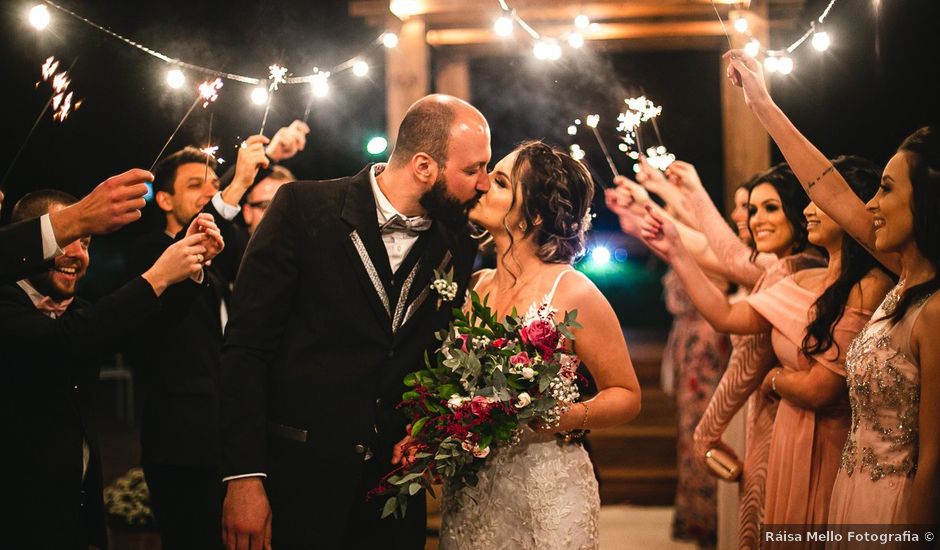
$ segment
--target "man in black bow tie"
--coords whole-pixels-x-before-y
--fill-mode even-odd
[[[280,188],[247,249],[234,290],[222,361],[223,472],[227,488],[223,513],[223,537],[228,548],[262,549],[272,542],[275,548],[424,548],[425,531],[424,494],[413,496],[406,518],[380,520],[381,499],[366,501],[366,495],[391,468],[393,446],[405,436],[406,419],[394,408],[401,398],[404,374],[422,368],[424,352],[435,349],[434,332],[446,327],[458,302],[441,305],[430,289],[434,270],[452,272],[463,297],[477,249],[466,228],[467,212],[489,187],[490,133],[485,117],[469,104],[451,96],[433,95],[415,102],[403,119],[389,164],[372,164],[355,176],[320,182],[297,182]]]

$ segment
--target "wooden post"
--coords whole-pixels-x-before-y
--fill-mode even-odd
[[[398,35],[399,41],[397,47],[386,50],[386,84],[388,141],[393,145],[400,124],[408,108],[416,101],[429,93],[429,48],[425,38],[426,26],[423,17],[413,16],[403,21]]]
[[[722,110],[724,169],[724,194],[726,211],[730,212],[733,207],[733,196],[736,188],[756,173],[770,167],[770,139],[763,127],[745,103],[742,90],[733,86],[726,76],[727,63],[722,61],[720,65],[721,75],[721,100]],[[760,41],[762,48],[769,46],[769,35],[767,17],[767,3],[761,2],[752,4],[751,9],[746,11],[732,12],[726,23],[734,48],[742,48],[748,40],[747,36],[735,31],[732,23],[734,18],[740,16],[747,18],[751,35]]]
[[[470,101],[470,77],[467,58],[462,55],[448,55],[441,60],[436,68],[435,81],[435,91],[439,93],[451,95],[466,101]]]

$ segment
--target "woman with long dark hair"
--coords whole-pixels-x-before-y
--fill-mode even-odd
[[[785,224],[780,221],[795,216],[791,205],[800,188],[787,187],[771,195],[772,184],[764,183],[752,188],[750,227],[755,243],[769,251],[772,244],[806,236],[809,242],[826,250],[829,258],[828,267],[801,271],[748,297],[745,301],[732,304],[705,279],[683,250],[671,222],[651,213],[644,222],[644,238],[652,248],[672,259],[672,264],[699,310],[718,330],[741,334],[771,331],[774,350],[781,366],[771,369],[761,384],[760,395],[780,401],[774,422],[767,473],[764,524],[816,524],[826,522],[830,492],[839,466],[839,453],[849,428],[843,359],[849,341],[862,327],[893,282],[870,255],[852,241],[845,242],[843,230],[811,203],[804,208],[805,224]],[[853,192],[866,199],[874,195],[879,177],[872,164],[857,158],[844,158],[834,161],[851,174]]]
[[[811,198],[843,228],[900,277],[898,285],[889,292],[869,323],[852,344],[845,362],[853,419],[842,456],[841,467],[832,495],[830,524],[935,524],[940,523],[940,338],[940,300],[935,297],[940,285],[940,137],[936,128],[924,127],[908,137],[886,165],[878,194],[866,204],[851,194],[843,175],[804,137],[774,103],[766,88],[760,63],[739,50],[728,51],[730,81],[743,88],[745,101],[773,138]]]

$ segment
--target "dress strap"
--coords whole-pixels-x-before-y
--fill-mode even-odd
[[[918,362],[911,352],[911,348],[910,343],[913,327],[920,314],[935,293],[931,293],[911,305],[903,318],[897,321],[891,331],[893,334],[896,345],[899,351],[909,357],[913,364],[918,365]]]
[[[570,268],[562,271],[558,274],[550,291],[545,297],[545,303],[548,304],[552,302],[554,295],[561,280],[564,275],[568,273],[574,271]]]

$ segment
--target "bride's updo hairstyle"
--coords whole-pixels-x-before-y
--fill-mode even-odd
[[[539,141],[527,141],[517,147],[518,154],[509,177],[514,185],[513,204],[516,200],[515,186],[521,186],[521,213],[524,238],[534,237],[538,256],[542,261],[550,263],[572,263],[583,255],[585,243],[585,235],[590,226],[590,215],[589,210],[594,194],[594,184],[587,168],[567,154]],[[512,232],[504,218],[504,226],[512,239]]]

